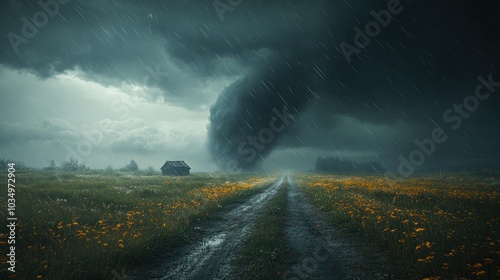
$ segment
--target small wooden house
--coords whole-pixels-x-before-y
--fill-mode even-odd
[[[183,161],[166,161],[166,163],[161,167],[162,173],[162,175],[177,176],[186,176],[190,174],[190,170],[191,168]]]

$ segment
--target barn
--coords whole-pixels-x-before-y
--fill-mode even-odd
[[[166,161],[164,165],[161,167],[162,173],[162,175],[179,176],[185,176],[189,175],[190,171],[191,168],[183,161]]]

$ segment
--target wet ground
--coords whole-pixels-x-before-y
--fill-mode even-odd
[[[284,174],[283,176],[262,192],[253,196],[242,204],[225,213],[218,213],[213,223],[205,225],[204,236],[201,240],[196,241],[180,249],[180,255],[172,255],[168,253],[147,267],[137,269],[130,275],[135,279],[234,279],[235,270],[232,265],[247,236],[249,235],[257,218],[259,217],[262,210],[276,193],[285,178]]]
[[[385,260],[380,254],[368,262],[357,252],[361,246],[371,246],[353,235],[327,224],[323,216],[304,196],[299,190],[297,185],[290,176],[287,194],[288,198],[285,234],[290,247],[291,257],[295,258],[294,264],[285,272],[283,279],[383,279],[388,278],[388,267]],[[374,252],[370,252],[373,257]]]
[[[257,219],[261,216],[264,208],[276,194],[278,189],[285,187],[287,191],[287,207],[284,234],[283,238],[287,240],[290,266],[283,275],[283,279],[380,279],[385,278],[387,268],[383,259],[370,260],[369,265],[355,249],[360,246],[360,241],[351,237],[339,230],[326,224],[322,215],[305,198],[289,174],[285,172],[279,179],[262,192],[251,197],[241,205],[234,205],[230,209],[219,211],[211,221],[205,224],[201,228],[197,226],[193,227],[194,231],[199,230],[198,236],[193,235],[188,244],[179,248],[174,252],[167,252],[157,257],[146,266],[135,269],[131,274],[131,279],[237,279],[238,268],[235,261],[249,236]]]

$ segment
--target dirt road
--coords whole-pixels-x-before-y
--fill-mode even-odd
[[[350,239],[338,230],[326,224],[322,216],[304,197],[287,171],[279,179],[262,192],[251,197],[244,203],[233,207],[230,211],[216,214],[217,218],[205,226],[202,237],[178,250],[178,254],[166,253],[145,267],[137,268],[129,277],[136,279],[238,279],[238,266],[234,263],[251,233],[256,220],[262,215],[263,209],[276,194],[278,189],[285,187],[287,192],[287,204],[283,237],[286,241],[290,265],[283,275],[282,279],[377,279],[373,273],[365,274],[364,260],[355,250],[355,240]]]
[[[181,254],[177,256],[168,256],[161,260],[152,263],[147,267],[138,269],[132,273],[133,279],[230,279],[234,276],[233,262],[237,256],[239,250],[249,234],[262,209],[276,193],[286,176],[284,175],[261,193],[253,196],[244,203],[238,206],[226,213],[218,213],[221,217],[211,224],[204,233],[204,239],[184,247]]]
[[[354,242],[356,241],[349,238],[343,233],[333,227],[327,225],[324,219],[314,207],[309,203],[298,189],[297,183],[293,182],[292,178],[288,177],[289,183],[287,193],[288,197],[285,234],[290,247],[291,257],[295,258],[295,264],[288,269],[285,273],[283,279],[371,279],[363,270],[364,260],[356,251]]]

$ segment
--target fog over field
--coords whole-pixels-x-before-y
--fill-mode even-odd
[[[92,168],[121,167],[133,159],[143,168],[150,166],[159,169],[165,160],[185,160],[194,171],[276,169],[312,170],[318,156],[332,156],[355,161],[378,161],[388,170],[408,169],[408,163],[418,170],[448,167],[470,162],[498,163],[500,153],[499,102],[500,78],[499,9],[496,1],[329,1],[325,0],[305,1],[133,1],[63,0],[22,1],[10,0],[0,3],[1,52],[0,57],[0,157],[21,160],[33,167],[46,167],[51,159],[58,163],[74,158]]]

